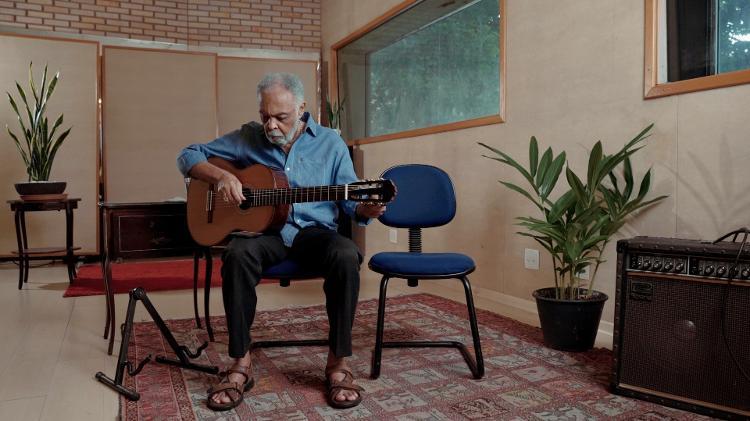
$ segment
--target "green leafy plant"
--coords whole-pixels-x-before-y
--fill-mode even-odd
[[[26,167],[29,181],[48,181],[54,158],[59,148],[70,133],[71,127],[56,136],[57,131],[63,123],[63,113],[59,116],[50,128],[46,114],[47,105],[57,85],[60,75],[58,71],[48,83],[47,78],[47,66],[45,66],[41,83],[37,90],[33,75],[33,63],[29,64],[29,82],[32,98],[28,97],[21,85],[16,81],[16,87],[21,101],[16,101],[10,93],[6,92],[11,106],[16,114],[21,129],[23,142],[6,124],[6,129],[14,141]],[[24,105],[24,109],[20,110],[18,104]]]
[[[326,99],[326,107],[329,127],[335,129],[341,129],[341,116],[343,112],[346,99],[347,98],[343,98],[339,104],[335,99],[332,104],[329,99]]]
[[[497,156],[482,155],[516,169],[530,185],[529,190],[507,181],[499,181],[505,186],[529,199],[541,211],[542,217],[523,216],[516,218],[527,231],[517,233],[532,238],[551,254],[554,267],[556,298],[565,299],[585,299],[591,297],[595,278],[600,265],[604,262],[603,253],[611,238],[627,221],[638,210],[662,200],[668,196],[661,196],[646,200],[651,184],[651,169],[644,174],[637,191],[630,158],[636,152],[641,149],[652,128],[652,123],[613,155],[604,154],[601,142],[597,141],[590,153],[585,181],[572,170],[567,163],[565,151],[557,155],[549,147],[539,158],[539,147],[535,137],[531,137],[529,145],[529,165],[525,167],[504,152],[480,142],[480,145],[494,152]],[[550,198],[564,169],[568,188],[556,199]],[[593,267],[588,284],[579,276],[587,267]]]

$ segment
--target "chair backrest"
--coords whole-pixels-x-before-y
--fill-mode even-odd
[[[378,219],[384,224],[392,227],[403,228],[426,228],[444,225],[451,221],[455,215],[456,209],[456,201],[453,185],[447,173],[434,166],[419,164],[406,164],[392,167],[384,172],[381,177],[393,181],[397,189],[397,194],[394,200],[387,205],[386,212]]]

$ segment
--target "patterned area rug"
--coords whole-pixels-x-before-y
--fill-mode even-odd
[[[607,390],[612,356],[609,350],[599,349],[584,353],[565,353],[543,347],[540,330],[486,311],[478,311],[486,373],[482,380],[473,380],[459,352],[448,349],[385,349],[383,357],[383,370],[378,380],[368,379],[371,351],[374,343],[377,302],[370,299],[359,304],[354,330],[354,356],[351,361],[357,381],[367,390],[361,406],[346,410],[331,410],[325,402],[323,370],[328,350],[321,347],[267,349],[254,351],[255,386],[235,410],[223,413],[214,412],[206,407],[206,391],[219,377],[150,362],[136,378],[126,377],[126,385],[141,392],[140,402],[130,402],[121,397],[121,419],[128,420],[432,420],[672,420],[709,419],[701,416],[611,394]],[[464,304],[425,294],[389,298],[386,314],[386,339],[445,338],[472,343]],[[324,338],[328,329],[324,306],[258,312],[253,330],[253,339],[306,338]],[[138,323],[129,352],[131,361],[139,361],[148,354],[163,355],[168,348],[153,323]],[[228,363],[226,352],[226,326],[223,316],[212,321],[218,338],[196,362],[216,364],[223,369]],[[173,320],[168,323],[179,342],[194,349],[207,339],[205,331],[195,329],[193,320]]]

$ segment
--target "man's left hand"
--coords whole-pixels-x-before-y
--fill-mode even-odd
[[[377,218],[383,214],[386,210],[386,206],[382,204],[374,203],[359,203],[356,209],[356,214],[363,218]]]

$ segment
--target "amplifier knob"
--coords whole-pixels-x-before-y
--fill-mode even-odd
[[[712,274],[714,270],[714,266],[713,265],[709,265],[704,268],[704,274],[708,275]]]
[[[719,266],[717,270],[717,274],[718,276],[722,276],[727,272],[727,268],[724,266]]]
[[[680,262],[676,264],[675,268],[675,272],[677,272],[679,273],[683,272],[684,268],[685,267],[683,262]]]
[[[643,260],[641,267],[644,269],[649,269],[651,267],[651,263],[650,260]]]
[[[664,266],[664,271],[671,271],[673,268],[673,264],[670,262],[666,262]]]
[[[730,270],[730,275],[732,278],[736,278],[739,274],[740,271],[738,267],[737,266],[733,266]]]
[[[740,274],[741,278],[746,279],[748,279],[750,276],[750,268],[747,268],[747,267],[743,269]]]

